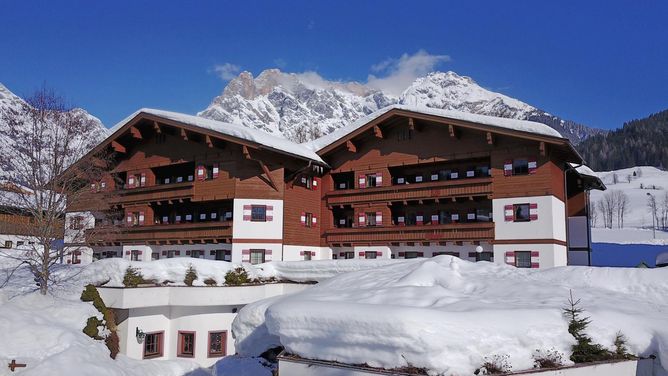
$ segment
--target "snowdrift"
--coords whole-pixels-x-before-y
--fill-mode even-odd
[[[438,374],[471,374],[488,358],[497,355],[507,355],[514,371],[533,368],[532,354],[536,350],[556,350],[568,357],[574,340],[567,330],[567,320],[561,315],[571,290],[593,321],[587,332],[596,341],[612,349],[615,334],[620,331],[627,336],[630,351],[639,355],[659,355],[664,368],[668,368],[668,269],[629,269],[566,267],[543,270],[520,269],[485,262],[473,263],[449,256],[398,262],[334,277],[299,293],[253,303],[242,309],[233,324],[236,347],[241,355],[255,355],[281,343],[289,352],[303,357],[388,368],[407,366],[423,367]]]

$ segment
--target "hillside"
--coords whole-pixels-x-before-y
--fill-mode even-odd
[[[622,128],[604,134],[594,135],[577,145],[578,150],[587,162],[589,166],[595,170],[614,170],[636,166],[649,166],[664,167],[668,166],[668,109],[641,119],[633,120],[624,124]]]
[[[423,106],[517,119],[538,121],[547,124],[575,143],[605,131],[584,126],[571,121],[567,121],[514,98],[483,88],[472,79],[452,72],[434,72],[415,80],[397,96],[378,90],[357,82],[326,81],[315,74],[307,73],[299,74],[283,72],[277,69],[267,69],[254,78],[250,72],[243,72],[229,82],[221,95],[215,98],[209,106],[198,114],[203,117],[240,124],[283,136],[298,142],[305,142],[329,133],[383,107],[393,104]]]

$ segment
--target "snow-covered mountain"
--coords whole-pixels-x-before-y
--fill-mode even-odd
[[[356,82],[328,81],[313,73],[298,74],[281,72],[278,68],[262,71],[255,79],[250,72],[244,72],[229,82],[220,96],[216,97],[208,107],[197,115],[217,120],[241,124],[284,136],[295,141],[303,142],[330,132],[378,109],[394,103],[417,105],[511,118],[531,120],[545,123],[576,143],[594,134],[605,132],[604,130],[592,128],[562,119],[521,101],[483,88],[472,79],[452,72],[434,72],[417,79],[398,96],[393,95]]]

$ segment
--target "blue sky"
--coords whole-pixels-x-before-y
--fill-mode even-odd
[[[289,72],[312,71],[327,79],[368,81],[370,73],[381,77],[388,72],[374,72],[372,67],[389,60],[421,53],[427,58],[419,69],[451,70],[471,77],[483,86],[517,98],[558,115],[593,127],[614,128],[629,120],[668,108],[668,1],[554,1],[469,2],[421,1],[236,1],[113,1],[3,1],[1,5],[3,25],[0,35],[0,81],[18,95],[27,95],[45,82],[75,104],[100,117],[108,127],[142,106],[192,113],[204,109],[225,85],[219,66],[236,67],[256,73],[275,66]]]

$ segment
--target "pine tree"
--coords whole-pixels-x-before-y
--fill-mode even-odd
[[[574,300],[573,295],[571,290],[569,301],[568,299],[569,306],[562,309],[565,317],[569,320],[569,326],[568,330],[578,343],[572,346],[572,354],[570,358],[574,363],[581,363],[612,359],[614,355],[609,351],[603,348],[600,344],[596,344],[585,332],[588,326],[591,322],[590,318],[582,316],[584,310],[578,306],[580,303],[580,299]]]

